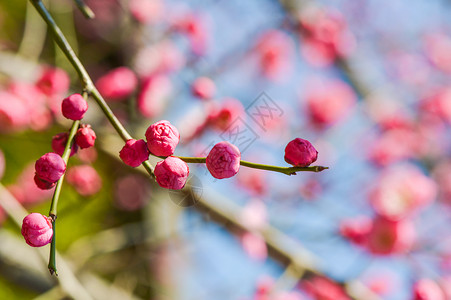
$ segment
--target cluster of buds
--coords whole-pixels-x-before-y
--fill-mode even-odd
[[[35,164],[35,172],[34,181],[37,187],[42,190],[47,190],[53,188],[60,179],[66,172],[66,163],[62,156],[69,138],[69,133],[60,133],[53,137],[52,142],[52,148],[55,152],[46,153],[37,160]],[[32,213],[24,218],[22,228],[22,234],[29,245],[36,247],[40,247],[49,243],[52,239],[53,233],[51,219],[38,213]],[[75,121],[82,120],[88,108],[88,104],[81,94],[73,94],[63,100],[61,104],[61,111],[63,116],[68,119]],[[82,124],[75,135],[75,142],[72,146],[70,155],[74,155],[79,148],[88,148],[94,145],[96,137],[95,132],[91,129],[90,125]],[[99,190],[100,180],[93,180],[99,184],[87,190],[88,185],[84,183],[84,189],[82,194],[87,195]],[[72,184],[76,183],[80,181],[72,179]],[[75,178],[73,175],[69,178]]]
[[[132,139],[128,140],[121,150],[119,155],[123,162],[128,165],[134,167],[138,166],[147,160],[150,154],[160,157],[166,157],[164,160],[157,163],[154,172],[157,183],[163,188],[179,190],[184,187],[189,174],[189,168],[185,161],[177,157],[172,156],[180,140],[180,135],[176,127],[172,125],[169,121],[163,120],[149,126],[145,134],[146,140],[136,140]],[[237,174],[240,166],[241,158],[241,152],[236,146],[226,141],[216,143],[207,156],[205,161],[207,168],[213,177],[219,179],[230,178]],[[286,147],[285,152],[285,160],[294,166],[299,167],[305,167],[316,161],[318,153],[310,142],[303,139],[297,138],[289,143]]]

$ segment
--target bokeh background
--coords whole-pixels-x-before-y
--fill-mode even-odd
[[[451,299],[451,166],[450,145],[451,101],[451,2],[443,0],[356,1],[234,0],[85,0],[97,16],[88,21],[70,0],[44,2],[118,118],[135,138],[143,138],[148,125],[166,118],[179,129],[182,139],[174,154],[182,156],[205,156],[214,144],[225,139],[239,146],[243,160],[288,167],[283,155],[286,144],[297,137],[309,140],[320,153],[316,164],[331,168],[320,173],[299,172],[295,177],[241,167],[236,177],[216,181],[203,165],[190,164],[190,181],[182,193],[162,189],[139,168],[132,169],[121,162],[118,155],[123,143],[93,100],[83,122],[90,124],[97,134],[96,147],[80,151],[71,158],[58,209],[57,240],[59,278],[50,277],[46,266],[49,245],[38,250],[25,245],[18,224],[27,212],[48,213],[52,191],[39,191],[33,183],[34,163],[42,154],[52,151],[52,136],[69,130],[71,124],[60,115],[61,99],[83,89],[75,71],[53,40],[43,21],[28,1],[0,1],[0,201],[1,211],[0,244],[0,299],[292,299],[338,300],[343,299]],[[128,92],[118,97],[120,87]]]

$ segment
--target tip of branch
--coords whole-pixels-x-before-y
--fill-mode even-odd
[[[49,268],[50,275],[55,275],[57,278],[58,276],[56,269],[52,268]]]
[[[318,166],[317,169],[318,172],[320,172],[324,170],[329,169],[329,167],[322,166]]]

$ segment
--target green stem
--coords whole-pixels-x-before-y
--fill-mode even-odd
[[[114,128],[124,141],[132,138],[131,136],[115,116],[103,98],[95,87],[89,75],[81,62],[78,58],[62,32],[55,22],[41,0],[30,0],[33,5],[45,21],[53,35],[55,41],[77,72],[83,86],[84,91],[90,94],[98,104]]]
[[[57,206],[62,186],[64,180],[65,174],[63,174],[56,184],[55,190],[52,199],[50,208],[49,215],[52,219],[53,235],[50,250],[50,254],[48,268],[51,275],[57,275],[56,264],[56,242],[55,244],[56,232],[55,227],[57,215]],[[70,130],[64,152],[63,153],[62,158],[67,165],[69,159],[74,138],[77,131],[79,127],[80,121],[74,121]],[[87,96],[87,93],[83,91],[83,96],[86,100]]]
[[[53,219],[52,224],[53,234],[51,243],[49,260],[48,267],[49,271],[51,275],[55,274],[57,277],[58,275],[56,267],[56,236],[55,238],[56,230],[55,226],[56,224],[56,219],[57,218]]]
[[[240,160],[240,165],[251,168],[264,170],[277,172],[282,173],[288,175],[294,175],[298,172],[321,172],[329,167],[320,166],[298,167],[282,167],[270,165],[260,164],[250,162],[246,161]],[[188,163],[206,163],[206,157],[189,157],[173,156],[179,158],[184,161]],[[157,157],[165,159],[167,157],[157,156]]]

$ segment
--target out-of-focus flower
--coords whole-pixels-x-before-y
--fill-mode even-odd
[[[339,225],[339,230],[341,235],[350,241],[356,244],[361,246],[365,245],[367,241],[368,235],[372,228],[372,221],[369,217],[363,216],[347,219],[342,220]]]
[[[430,279],[424,278],[419,280],[414,284],[413,289],[413,300],[444,300],[446,299],[443,291],[437,283]]]
[[[254,199],[247,203],[241,211],[239,218],[240,222],[248,228],[252,230],[258,230],[264,228],[267,223],[267,212],[266,207],[262,200]]]
[[[171,93],[172,88],[171,82],[167,76],[163,75],[154,75],[145,79],[138,96],[137,106],[139,111],[144,117],[148,118],[152,118],[161,114],[168,99]]]
[[[135,58],[134,65],[134,69],[142,79],[143,78],[153,76],[158,74],[163,75],[167,73],[179,70],[185,63],[185,58],[175,44],[169,40],[165,40],[163,41],[143,48],[139,50]]]
[[[244,108],[240,101],[234,98],[224,98],[221,104],[217,105],[213,105],[209,106],[208,121],[210,125],[219,130],[226,130],[237,118],[242,116],[244,112]]]
[[[311,122],[316,126],[320,128],[332,125],[345,118],[356,102],[356,96],[351,88],[345,82],[338,80],[330,80],[326,81],[314,80],[307,85],[306,91],[302,99],[302,103]]]
[[[437,32],[426,35],[423,41],[426,55],[432,64],[439,69],[445,72],[451,72],[451,57],[449,54],[451,51],[451,37],[445,34]]]
[[[328,300],[350,300],[343,288],[341,286],[327,278],[320,276],[314,276],[307,280],[303,280],[300,285],[302,289],[306,291],[309,295],[315,299]]]
[[[408,252],[412,247],[416,239],[416,232],[413,223],[408,219],[403,219],[398,221],[390,220],[379,216],[374,219],[372,228],[368,235],[367,247],[369,251],[375,254],[387,255],[392,254],[402,254]]]
[[[114,193],[115,205],[119,208],[126,211],[133,211],[141,208],[144,206],[150,195],[149,183],[149,179],[145,177],[137,175],[132,174],[121,178],[117,179],[114,185]]]
[[[387,218],[395,220],[410,216],[421,208],[433,202],[437,194],[437,185],[433,180],[426,176],[419,170],[412,165],[398,165],[384,171],[370,195],[370,201],[377,213]]]
[[[126,67],[119,67],[109,72],[101,77],[97,80],[96,85],[100,93],[105,97],[107,101],[119,101],[123,100],[131,95],[135,90],[137,86],[138,82],[136,75],[132,71]]]
[[[269,30],[264,33],[259,38],[255,47],[255,52],[258,56],[260,68],[264,76],[272,80],[278,80],[282,79],[290,74],[291,62],[293,58],[294,48],[293,42],[287,34],[279,30]]]
[[[16,181],[16,183],[7,187],[11,193],[22,205],[35,204],[51,198],[52,194],[52,190],[43,190],[38,188],[34,180],[35,172],[34,164],[30,164],[29,166],[25,167],[19,177]]]
[[[96,170],[92,166],[88,165],[81,165],[77,166],[70,167],[67,173],[67,182],[72,185],[79,194],[83,196],[90,196],[95,194],[100,191],[102,185],[102,181]]]
[[[337,58],[346,57],[354,50],[356,42],[354,36],[349,30],[346,21],[340,12],[316,7],[312,7],[302,11],[299,17],[301,28],[301,52],[306,60],[313,65],[322,67],[332,64]]]
[[[265,241],[262,237],[256,234],[250,232],[246,232],[240,235],[240,241],[243,248],[246,253],[253,259],[258,260],[262,260],[266,259],[267,255],[267,249]]]
[[[207,77],[199,77],[193,82],[191,87],[192,93],[195,97],[197,97],[203,100],[207,100],[211,99],[214,95],[216,91],[216,87],[214,81]]]
[[[183,15],[176,17],[173,23],[173,29],[183,34],[188,38],[191,50],[194,54],[199,55],[204,55],[207,49],[208,43],[208,35],[207,26],[205,22],[201,16],[193,13],[188,13]]]
[[[48,67],[44,67],[41,72],[41,74],[36,83],[36,85],[45,95],[50,96],[60,96],[66,94],[68,91],[70,83],[70,79],[67,73],[63,70],[58,68]]]
[[[129,9],[132,16],[139,22],[145,24],[152,24],[157,22],[161,20],[163,15],[164,6],[162,0],[151,0],[153,1],[145,0],[129,0]]]

